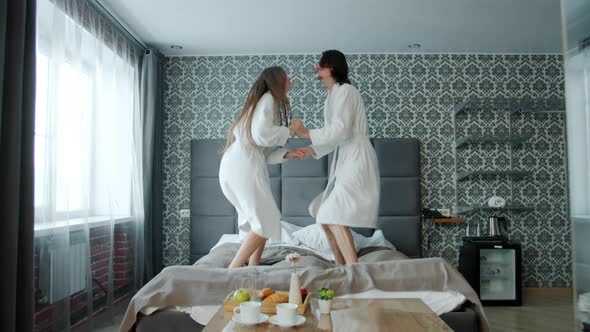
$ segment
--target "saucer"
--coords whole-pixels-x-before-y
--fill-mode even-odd
[[[247,326],[251,326],[259,324],[264,322],[268,320],[269,316],[261,313],[260,315],[259,313],[258,320],[255,322],[250,322],[246,323],[241,321],[241,316],[240,314],[236,314],[232,317],[232,321],[233,321],[242,325]]]
[[[275,316],[270,317],[269,321],[273,324],[282,327],[291,327],[301,325],[306,322],[306,318],[304,316],[298,315],[297,314],[295,322],[291,323],[284,323],[279,321],[277,315],[273,315]]]

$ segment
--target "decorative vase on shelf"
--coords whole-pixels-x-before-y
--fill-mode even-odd
[[[302,300],[301,295],[299,278],[297,274],[292,272],[291,277],[290,285],[289,298],[289,303],[300,305],[298,304],[302,304]]]
[[[332,301],[334,300],[325,300],[319,299],[318,301],[319,305],[319,309],[321,314],[329,314],[331,311]]]

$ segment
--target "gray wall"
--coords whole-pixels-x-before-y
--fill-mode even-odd
[[[385,55],[352,55],[348,57],[351,70],[351,79],[364,96],[372,137],[417,137],[422,143],[422,205],[448,209],[454,205],[454,167],[452,107],[453,98],[473,96],[484,97],[563,97],[562,57],[554,55],[423,55],[389,54]],[[314,75],[318,55],[275,56],[171,57],[164,60],[164,245],[164,265],[185,264],[189,261],[189,219],[180,219],[179,210],[189,206],[189,189],[190,138],[223,138],[230,123],[239,111],[250,85],[265,66],[282,65],[292,77],[294,87],[290,95],[295,116],[303,119],[309,128],[320,127],[323,121],[322,107],[326,91]],[[515,183],[515,199],[537,206],[532,212],[509,215],[511,238],[523,242],[525,285],[529,287],[570,287],[572,283],[570,227],[567,214],[567,192],[564,153],[564,114],[529,114],[513,116],[512,121],[516,131],[533,135],[533,140],[514,151],[514,165],[521,169],[533,171],[534,177]],[[448,226],[428,225],[424,229],[424,252],[426,256],[442,256],[455,265],[458,259],[458,248],[465,231],[465,224]],[[501,169],[505,167],[506,145],[489,145],[465,148],[458,163],[462,171],[484,165]],[[488,134],[507,132],[510,118],[503,113],[480,113],[462,120],[460,132]],[[507,195],[507,179],[474,180],[460,189],[468,202],[478,202],[494,194]],[[478,213],[469,217],[471,222],[483,221],[488,214]]]

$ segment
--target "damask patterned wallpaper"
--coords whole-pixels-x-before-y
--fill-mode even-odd
[[[562,57],[555,55],[530,55],[386,54],[382,55],[349,55],[350,78],[363,95],[372,137],[416,137],[421,141],[422,177],[422,203],[424,207],[452,208],[455,197],[454,174],[455,170],[453,113],[452,106],[455,98],[478,97],[564,97]],[[498,112],[478,112],[457,117],[457,134],[506,134],[508,130],[533,136],[529,142],[513,148],[506,144],[473,145],[460,148],[457,161],[459,171],[481,169],[516,169],[533,171],[533,176],[513,182],[511,197],[510,182],[506,177],[472,179],[459,183],[459,203],[484,204],[493,193],[536,208],[531,211],[507,214],[509,221],[509,237],[523,243],[523,269],[526,287],[571,287],[571,246],[568,213],[565,155],[564,114],[510,114]],[[322,107],[326,92],[321,82],[316,80],[314,67],[320,55],[169,57],[164,62],[164,221],[164,265],[189,264],[189,219],[180,219],[179,210],[189,206],[190,186],[190,140],[194,138],[224,138],[229,124],[238,113],[251,84],[265,66],[282,65],[292,77],[293,87],[290,97],[295,116],[302,119],[309,128],[320,127],[323,122]],[[458,249],[466,227],[466,223],[455,225],[423,225],[424,256],[441,256],[456,265],[458,260]],[[477,221],[484,223],[490,212],[478,212],[467,217],[473,230]]]

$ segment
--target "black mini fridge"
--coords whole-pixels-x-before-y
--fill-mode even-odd
[[[490,237],[465,237],[460,251],[459,262],[459,270],[478,294],[483,305],[518,306],[522,305],[521,247],[519,243],[510,242],[506,238]]]

